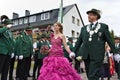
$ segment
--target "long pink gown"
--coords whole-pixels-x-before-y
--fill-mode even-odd
[[[67,59],[67,58],[64,57],[64,55],[62,47],[62,40],[59,36],[57,39],[55,39],[53,33],[51,36],[51,43],[52,45],[49,51],[49,55],[48,56],[44,58],[43,63],[43,65],[40,70],[40,74],[38,78],[38,80],[82,80],[79,74],[77,74],[76,70],[72,67]]]

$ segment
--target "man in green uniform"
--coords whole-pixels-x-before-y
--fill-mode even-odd
[[[42,36],[42,40],[38,42],[37,47],[38,49],[39,47],[38,58],[38,73],[37,78],[40,74],[40,70],[43,64],[43,60],[47,55],[48,54],[44,54],[40,53],[40,48],[44,45],[50,45],[48,43],[46,34],[43,33]]]
[[[14,78],[13,78],[14,63],[15,63],[15,50],[14,50],[14,54],[11,55],[11,59],[10,59],[10,66],[9,66],[9,80],[14,80]],[[15,38],[13,40],[14,40],[14,45],[13,45],[15,47],[16,46]],[[15,48],[14,48],[15,49]]]
[[[74,38],[70,37],[69,36],[67,44],[71,51],[73,51],[73,39]],[[72,62],[72,59],[70,59],[69,54],[64,48],[64,56],[70,61],[68,62]]]
[[[28,68],[27,69],[28,77],[31,77],[30,73],[31,63],[31,58],[33,54],[33,43],[32,34],[32,30],[29,25],[29,28],[26,29],[27,36],[30,40],[29,41],[28,49],[30,50],[28,54],[29,54],[29,55],[26,60],[27,62],[27,66]]]
[[[115,61],[115,69],[117,73],[118,79],[119,80],[120,80],[120,61],[118,62],[119,61]],[[117,53],[119,53],[120,55],[120,38],[118,37],[116,37],[115,40],[115,48],[117,49]]]
[[[88,80],[99,80],[99,71],[103,61],[105,50],[105,42],[107,42],[111,48],[112,52],[115,53],[116,53],[116,51],[113,41],[111,37],[108,29],[108,25],[103,23],[98,22],[98,21],[101,17],[100,12],[100,10],[94,9],[89,10],[91,11],[87,11],[88,17],[89,22],[91,23],[81,28],[81,32],[76,44],[74,50],[74,51],[76,54],[80,47],[81,52],[80,50],[80,53],[81,54],[83,61],[84,59],[86,69],[86,73],[88,78]]]
[[[37,36],[37,41],[33,44],[34,52],[35,50],[34,57],[34,62],[33,73],[32,78],[33,76],[32,80],[35,80],[36,78],[36,72],[39,64],[38,59],[38,54],[40,54],[40,49],[41,45],[38,46],[38,43],[41,42],[42,38],[42,36],[40,35]]]
[[[32,46],[32,40],[29,35],[28,35],[26,31],[21,31],[19,36],[17,37],[16,42],[16,53],[18,57],[18,63],[16,73],[16,80],[27,80],[28,74],[28,61],[27,61],[29,56],[30,56],[33,51]]]
[[[2,26],[0,28],[0,80],[7,80],[8,69],[9,67],[10,59],[11,55],[14,56],[14,52],[13,54],[14,50],[14,46],[13,35],[11,31],[10,30],[11,24],[10,26],[8,25],[13,23],[12,22],[6,15],[2,15],[4,16],[1,16],[1,22]]]

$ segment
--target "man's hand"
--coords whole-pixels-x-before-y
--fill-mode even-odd
[[[11,56],[12,59],[14,57],[14,53],[12,53]]]
[[[120,54],[115,54],[114,56],[115,62],[116,60],[119,64],[120,60]]]
[[[82,60],[82,56],[78,56],[77,58],[76,56],[76,60],[81,61]]]
[[[23,55],[20,55],[19,58],[21,61],[23,59]]]

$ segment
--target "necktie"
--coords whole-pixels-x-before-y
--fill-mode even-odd
[[[91,23],[90,26],[91,29],[93,29],[93,25],[95,24]]]
[[[115,44],[115,47],[118,48],[118,44]]]

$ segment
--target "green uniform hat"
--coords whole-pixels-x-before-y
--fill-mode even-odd
[[[87,14],[92,13],[98,16],[98,19],[102,18],[101,17],[101,11],[96,9],[92,9],[86,12]]]
[[[8,19],[6,19],[1,23],[4,24],[13,24],[12,20]]]
[[[29,26],[24,29],[26,30],[32,30],[31,26]]]
[[[11,20],[7,17],[9,16],[3,15],[1,17],[1,24],[7,24],[5,25],[9,24],[13,24],[12,20]]]
[[[37,40],[41,39],[42,37],[43,36],[39,35],[37,36]]]
[[[46,38],[47,37],[46,34],[42,34],[41,36],[42,38]]]
[[[120,40],[120,37],[115,37],[114,39],[116,40]]]

